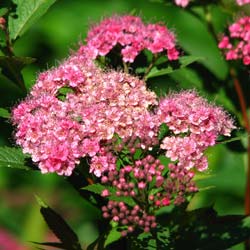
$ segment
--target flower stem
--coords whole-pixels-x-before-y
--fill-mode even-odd
[[[245,213],[246,215],[250,215],[250,124],[247,113],[247,107],[243,93],[241,86],[236,74],[235,70],[232,67],[230,70],[230,74],[233,80],[235,89],[239,100],[242,114],[243,118],[244,126],[247,132],[247,177],[246,181],[245,198]],[[250,239],[245,240],[245,250],[250,250]]]

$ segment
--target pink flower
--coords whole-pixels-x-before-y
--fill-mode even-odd
[[[240,5],[249,4],[250,2],[250,0],[236,0],[237,4]]]
[[[175,48],[175,35],[167,29],[166,26],[159,24],[144,24],[139,17],[124,15],[126,16],[115,16],[103,20],[100,24],[95,26],[90,30],[86,39],[88,50],[92,51],[92,59],[95,59],[98,55],[103,56],[107,55],[115,46],[121,47],[121,53],[123,61],[132,63],[138,54],[146,48],[154,54],[166,51],[169,60],[174,60],[178,59],[179,52]],[[79,53],[82,54],[82,48],[80,48]]]
[[[245,65],[250,65],[250,59],[249,61],[250,55],[250,18],[248,15],[237,20],[236,22],[229,26],[229,36],[224,35],[221,39],[220,43],[218,45],[219,48],[223,50],[225,54],[226,60],[237,60],[241,59]],[[241,4],[250,3],[249,1],[238,1],[239,5],[241,2]]]
[[[102,191],[101,196],[106,197],[110,195],[109,190],[106,189]]]
[[[39,167],[43,173],[56,172],[61,175],[70,175],[77,164],[79,164],[80,158],[87,156],[91,157],[100,156],[101,143],[110,141],[116,133],[125,141],[133,137],[140,137],[144,145],[151,145],[156,142],[157,136],[157,124],[154,117],[148,109],[149,105],[157,105],[156,95],[152,92],[146,89],[145,83],[137,78],[121,72],[110,71],[108,72],[103,71],[96,66],[85,56],[88,55],[87,48],[85,48],[86,55],[73,55],[58,67],[40,74],[37,81],[28,97],[13,110],[13,122],[17,126],[16,137],[17,143],[22,147],[24,152],[30,154],[34,162],[38,162]],[[108,170],[106,165],[101,166],[102,162],[97,163],[94,159],[89,170],[98,176],[100,176],[102,172]]]
[[[185,7],[189,4],[189,0],[175,0],[176,5],[178,5],[182,7]]]
[[[194,167],[203,172],[207,167],[207,161],[203,154],[207,147],[212,146],[216,143],[217,135],[222,135],[229,136],[231,131],[235,127],[232,120],[221,108],[210,105],[203,98],[198,96],[196,92],[185,91],[178,94],[173,94],[161,100],[158,112],[159,119],[168,126],[173,135],[165,137],[162,142],[161,147],[162,149],[166,150],[166,156],[173,161],[178,161],[178,166],[181,166],[186,169],[190,169]]]
[[[21,245],[10,233],[5,230],[1,228],[0,231],[0,243],[1,249],[6,250],[25,250],[24,246]]]

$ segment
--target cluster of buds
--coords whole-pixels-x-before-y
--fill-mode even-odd
[[[102,208],[104,218],[109,218],[118,223],[123,229],[123,234],[131,232],[138,226],[142,228],[145,232],[149,232],[151,229],[156,227],[154,212],[160,207],[167,206],[171,204],[179,205],[186,201],[187,195],[196,192],[197,188],[192,180],[194,174],[171,163],[167,166],[162,165],[159,159],[155,159],[152,155],[147,155],[146,157],[140,160],[136,160],[132,166],[130,165],[124,166],[119,169],[108,170],[101,178],[101,182],[105,185],[111,186],[115,190],[115,194],[111,193],[108,189],[103,190],[102,195],[104,197],[110,198],[107,205]],[[124,203],[112,200],[113,195],[120,198],[131,197],[137,204],[133,206]]]
[[[126,236],[129,233],[133,232],[135,229],[135,225],[140,227],[144,229],[145,232],[150,232],[151,228],[155,228],[157,225],[155,216],[151,215],[149,215],[144,211],[137,205],[134,206],[129,208],[124,202],[119,202],[110,200],[107,205],[102,207],[103,217],[109,219],[113,220],[115,222],[119,223],[123,229],[121,233],[122,236]]]

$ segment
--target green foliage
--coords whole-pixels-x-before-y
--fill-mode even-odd
[[[128,205],[131,206],[137,205],[136,204],[132,197],[125,196],[127,197],[122,196],[118,196],[116,195],[116,191],[114,187],[106,186],[105,186],[101,184],[97,183],[95,184],[89,185],[81,189],[86,190],[92,192],[96,194],[101,195],[103,190],[107,189],[110,193],[110,197],[109,195],[108,198],[109,200],[118,201],[122,201]]]
[[[222,57],[217,45],[217,42],[213,36],[213,34],[207,29],[206,24],[199,19],[199,15],[194,15],[190,12],[189,12],[177,7],[169,6],[171,7],[167,7],[167,13],[165,17],[166,20],[169,25],[174,25],[178,38],[179,43],[190,55],[202,58],[199,62],[206,67],[217,77],[222,80],[226,78],[228,71],[228,67],[226,63]]]
[[[8,110],[3,108],[0,108],[0,117],[9,119],[10,118],[10,114]]]
[[[0,66],[2,69],[1,73],[9,79],[18,86],[24,89],[25,89],[23,79],[22,74],[21,72],[23,68],[29,64],[33,63],[35,60],[34,58],[26,57],[6,56],[0,56]]]
[[[217,102],[231,111],[238,122],[238,128],[242,123],[242,117],[239,110],[239,102],[236,97],[232,82],[228,74],[228,66],[217,46],[217,35],[228,25],[230,18],[230,11],[236,11],[224,0],[224,6],[219,5],[220,1],[204,1],[196,6],[193,0],[190,8],[184,9],[172,5],[172,1],[168,1],[168,5],[161,4],[144,1],[123,0],[119,2],[111,1],[103,6],[102,2],[98,0],[90,1],[74,1],[62,0],[40,23],[38,21],[57,0],[17,0],[9,1],[3,0],[0,4],[0,16],[7,18],[9,42],[4,30],[0,29],[0,48],[2,52],[0,59],[1,102],[0,117],[10,119],[9,108],[26,95],[27,79],[34,79],[35,72],[45,67],[57,58],[64,56],[68,47],[76,43],[79,38],[79,34],[87,34],[85,30],[90,16],[91,21],[99,21],[101,16],[116,13],[127,13],[133,8],[133,14],[142,13],[146,20],[156,19],[164,22],[176,33],[177,41],[184,55],[177,62],[171,62],[160,58],[148,72],[145,77],[150,88],[163,95],[172,90],[196,88],[212,100]],[[246,133],[228,140],[223,139],[219,141],[220,146],[208,153],[210,160],[210,172],[206,175],[198,174],[195,179],[201,185],[200,190],[206,190],[214,186],[213,193],[207,196],[202,192],[191,200],[189,207],[195,210],[190,212],[182,208],[173,210],[169,208],[167,212],[158,211],[158,220],[160,225],[151,233],[144,233],[137,231],[126,239],[121,239],[120,229],[114,225],[104,226],[96,240],[86,248],[90,250],[119,249],[114,247],[126,241],[129,250],[166,250],[221,250],[230,248],[250,237],[250,217],[235,215],[219,216],[213,208],[194,209],[207,203],[215,203],[215,208],[222,214],[235,213],[243,213],[244,173],[243,169],[247,137]],[[50,246],[60,249],[73,250],[81,250],[78,238],[62,217],[40,200],[41,212],[46,222],[61,242],[50,242],[36,243],[43,247]],[[0,167],[29,170],[27,156],[22,153],[20,148],[0,147]],[[81,189],[101,196],[103,189],[108,189],[111,195],[103,200],[108,199],[116,201],[122,201],[131,207],[136,204],[132,197],[116,197],[116,189],[96,183]],[[1,123],[1,144],[5,143],[4,138],[11,138],[12,129],[9,123]],[[233,142],[241,140],[244,145],[242,150],[230,149],[237,151],[237,155],[228,150],[221,151],[220,147],[229,147]],[[242,75],[245,95],[249,101],[249,76],[242,74],[243,69],[238,75]],[[58,99],[63,101],[73,89],[65,87],[58,90]],[[163,123],[158,135],[159,140],[163,139],[168,133],[168,128]],[[120,164],[126,163],[132,164],[126,152],[122,151]],[[0,183],[2,188],[8,176],[2,168]],[[66,205],[81,208],[87,205],[65,201]],[[148,68],[143,65],[134,72],[143,75]],[[160,156],[161,163],[167,166],[170,161],[166,156]],[[141,151],[137,150],[133,160],[141,159]],[[57,192],[65,192],[66,187],[59,186]],[[211,23],[207,23],[208,14],[212,14]],[[30,187],[27,181],[19,185]],[[11,181],[16,184],[16,179],[10,176]],[[210,29],[213,24],[217,34]],[[12,223],[5,218],[5,224]],[[35,29],[29,29],[36,23]],[[33,57],[38,58],[37,65]],[[77,221],[78,229],[82,226]],[[18,210],[18,214],[26,215]],[[19,43],[15,41],[21,37]],[[29,55],[29,57],[16,55]],[[152,193],[159,191],[155,189]]]
[[[56,0],[14,0],[14,2],[17,6],[16,12],[15,15],[11,15],[9,18],[9,27],[10,37],[12,40],[16,40],[19,36],[23,35],[25,31],[29,29],[38,19],[46,13],[49,8]]]
[[[157,66],[152,68],[150,72],[146,75],[146,79],[161,76],[172,73],[177,70],[183,68],[196,61],[201,60],[201,58],[196,56],[184,56],[179,58],[178,62],[172,61],[174,62],[169,62],[169,64],[168,66],[163,68],[164,69],[159,69],[157,68],[161,65],[157,65]]]
[[[158,139],[161,140],[165,137],[166,137],[169,131],[169,129],[165,123],[161,124],[158,134]]]
[[[117,228],[112,228],[109,232],[104,243],[104,248],[105,248],[109,245],[117,241],[121,238],[121,234],[118,230],[117,232]]]
[[[62,101],[63,101],[65,100],[68,93],[73,93],[74,91],[72,88],[68,87],[63,87],[58,90],[57,98]]]
[[[26,156],[22,153],[21,149],[17,148],[5,147],[0,147],[0,167],[17,168],[17,169],[30,170],[30,168],[25,165],[25,160]]]
[[[38,201],[40,205],[41,206],[40,211],[44,219],[49,227],[60,241],[61,241],[61,244],[55,243],[42,243],[43,245],[60,247],[61,249],[70,250],[80,250],[82,249],[79,242],[77,235],[74,232],[64,220],[62,217],[49,207],[43,202],[42,202],[40,198],[38,198]]]
[[[218,216],[216,212],[211,208],[204,208],[196,210],[190,212],[186,212],[182,210],[177,211],[175,210],[170,214],[163,214],[158,217],[159,222],[165,227],[170,227],[169,249],[179,250],[183,249],[192,250],[221,250],[229,248],[236,244],[241,242],[245,239],[250,236],[250,217],[248,216],[235,215],[223,216]]]

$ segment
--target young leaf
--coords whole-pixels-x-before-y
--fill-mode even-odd
[[[105,241],[104,246],[105,248],[112,243],[120,239],[121,237],[121,233],[117,231],[117,228],[113,228],[109,233],[107,236],[106,240]]]
[[[31,26],[41,17],[46,13],[49,8],[56,0],[14,0],[14,3],[17,4],[17,8],[16,13],[17,17],[16,19],[13,15],[9,17],[9,26],[10,38],[15,41],[17,37],[23,35],[24,32]]]
[[[10,114],[8,110],[3,108],[0,108],[0,117],[8,119],[10,118]]]
[[[8,21],[9,25],[10,38],[15,41],[19,35],[20,36],[41,17],[45,14],[51,5],[55,3],[56,0],[14,0],[14,3],[17,4],[16,16],[10,16]]]
[[[40,198],[38,198],[39,203],[41,207],[40,211],[44,219],[49,227],[53,232],[59,240],[60,240],[64,247],[64,249],[71,250],[82,250],[77,236],[74,232],[64,220],[62,217],[49,207],[43,202],[42,202]]]
[[[110,200],[117,201],[122,201],[128,205],[131,206],[137,205],[136,204],[132,197],[117,196],[115,188],[114,188],[107,186],[102,185],[98,183],[96,184],[89,185],[81,189],[86,190],[92,192],[96,194],[101,195],[102,191],[106,189],[108,189],[110,193],[110,196],[106,197]]]
[[[0,167],[18,168],[19,169],[29,170],[31,169],[27,166],[25,166],[25,160],[26,156],[22,153],[21,149],[17,148],[5,147],[0,147]]]

